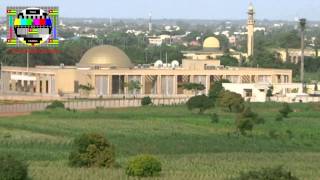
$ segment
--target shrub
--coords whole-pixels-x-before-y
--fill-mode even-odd
[[[288,103],[284,103],[282,107],[279,111],[279,113],[283,116],[281,117],[287,118],[289,113],[293,112],[293,111],[289,105]]]
[[[142,106],[146,106],[152,104],[152,101],[150,97],[148,96],[144,97],[141,99],[141,102]]]
[[[129,176],[148,177],[159,175],[162,169],[161,166],[161,162],[156,158],[152,156],[148,155],[139,155],[130,160],[126,168],[126,174]]]
[[[0,158],[0,179],[3,180],[24,180],[28,179],[28,166],[24,163],[13,158],[13,157],[6,155],[8,156],[3,156],[3,154]]]
[[[238,130],[239,130],[242,135],[246,135],[246,131],[252,131],[253,128],[255,124],[260,124],[264,123],[264,120],[257,115],[256,113],[252,112],[250,107],[246,107],[243,111],[242,113],[238,114],[238,116],[236,118],[236,126]]]
[[[226,109],[230,112],[241,112],[244,108],[244,100],[241,95],[233,92],[228,91],[224,91],[220,93],[219,100],[219,106]]]
[[[283,116],[280,114],[278,114],[275,119],[277,121],[283,121]]]
[[[256,171],[250,171],[245,173],[241,173],[240,177],[236,178],[236,180],[298,180],[298,178],[292,175],[293,174],[289,171],[284,170],[282,166],[278,167],[272,168],[266,168]]]
[[[219,118],[218,114],[214,113],[211,115],[211,123],[218,123],[219,122]]]
[[[269,137],[273,139],[278,139],[281,135],[275,130],[270,130],[269,133]]]
[[[55,109],[60,108],[64,109],[65,107],[63,103],[59,101],[53,101],[51,104],[46,107],[46,109]]]
[[[187,106],[189,110],[198,109],[199,109],[199,114],[201,114],[208,109],[213,106],[213,104],[210,99],[206,96],[205,95],[201,95],[199,96],[195,96],[190,98],[187,102]]]
[[[74,140],[74,144],[73,151],[70,153],[69,158],[69,162],[70,166],[77,167],[110,167],[114,165],[115,161],[115,154],[114,147],[109,143],[105,137],[99,134],[84,134]]]

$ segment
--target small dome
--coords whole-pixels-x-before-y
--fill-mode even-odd
[[[206,48],[215,49],[220,49],[220,43],[218,39],[214,37],[209,37],[207,38],[206,38],[203,44],[203,48],[208,49]]]
[[[129,58],[123,51],[116,47],[108,45],[100,45],[102,46],[97,46],[90,49],[83,55],[78,65],[78,66],[85,67],[90,67],[94,66],[107,67],[126,68],[130,68],[133,66]]]

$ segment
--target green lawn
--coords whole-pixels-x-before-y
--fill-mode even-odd
[[[0,153],[10,153],[21,159],[27,160],[30,165],[30,178],[37,180],[44,179],[48,180],[73,179],[77,180],[124,179],[129,179],[125,176],[124,168],[129,157],[142,153],[152,154],[160,158],[163,164],[163,169],[161,176],[152,179],[179,179],[183,180],[206,179],[227,179],[236,176],[241,171],[262,167],[271,167],[279,165],[283,165],[301,179],[316,180],[320,178],[320,113],[319,109],[307,104],[296,104],[292,105],[295,112],[290,114],[290,118],[282,122],[276,122],[274,119],[281,104],[268,103],[264,104],[255,103],[251,105],[254,111],[259,113],[265,119],[266,123],[255,127],[250,138],[235,134],[234,115],[215,109],[209,111],[204,115],[199,115],[188,111],[185,106],[171,107],[152,107],[117,109],[111,109],[87,112],[66,112],[62,111],[35,113],[29,116],[5,118],[0,118]],[[117,161],[121,167],[116,169],[82,169],[70,168],[66,165],[73,138],[86,132],[94,132],[103,133],[115,145],[117,153]],[[209,114],[215,111],[220,115],[220,122],[216,124],[211,124]],[[268,133],[273,130],[279,134],[279,138],[271,138]],[[287,134],[288,130],[292,131],[292,135]]]

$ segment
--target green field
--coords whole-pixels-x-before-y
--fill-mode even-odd
[[[53,180],[72,179],[76,180],[129,179],[124,172],[124,168],[128,159],[132,156],[143,153],[153,154],[163,162],[163,170],[160,176],[152,179],[179,179],[183,180],[212,179],[228,179],[238,175],[240,171],[245,171],[262,167],[270,167],[282,165],[302,179],[315,180],[320,179],[320,110],[309,104],[297,104],[291,105],[295,112],[290,114],[290,118],[282,122],[276,122],[274,119],[281,104],[268,103],[264,104],[255,103],[250,106],[267,121],[266,123],[255,127],[250,137],[239,136],[235,133],[234,114],[227,113],[217,109],[210,110],[204,116],[189,112],[185,106],[169,107],[152,107],[98,110],[87,112],[77,112],[57,111],[34,113],[28,116],[0,118],[0,153],[11,153],[17,157],[25,160],[29,163],[30,177],[35,180]],[[68,167],[67,162],[73,138],[86,132],[94,132],[103,133],[115,145],[117,154],[117,161],[121,167],[112,169],[80,169]],[[220,115],[220,122],[216,124],[211,124],[209,114],[215,111]],[[269,131],[275,131],[278,135],[277,139],[270,137]],[[287,132],[288,130],[292,132],[290,136]]]

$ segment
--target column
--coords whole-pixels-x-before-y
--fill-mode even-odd
[[[140,92],[141,96],[144,96],[145,94],[145,78],[146,80],[145,75],[141,75],[140,86]]]
[[[158,75],[157,78],[157,95],[161,95],[162,93],[161,91],[162,85],[161,79],[162,81],[161,75]]]
[[[173,95],[177,95],[178,94],[177,89],[177,75],[174,75],[173,78]]]
[[[112,75],[111,74],[107,76],[108,80],[108,83],[107,81],[108,85],[107,96],[111,96],[112,94]]]
[[[205,90],[206,92],[207,96],[208,95],[210,90],[210,77],[208,74],[206,77],[206,86],[205,84],[206,88]]]

